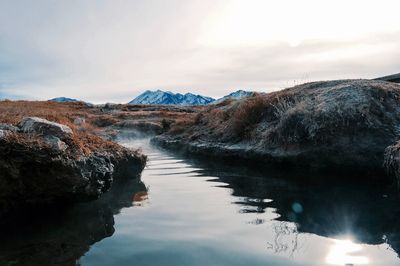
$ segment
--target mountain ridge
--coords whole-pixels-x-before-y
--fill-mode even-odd
[[[168,91],[164,91],[157,89],[159,90],[147,90],[132,100],[127,104],[160,104],[191,105],[205,105],[209,104],[218,103],[230,98],[237,99],[245,97],[251,96],[255,93],[253,92],[241,90],[238,90],[218,99],[215,99],[211,97],[190,93],[180,94],[182,93],[175,93]]]

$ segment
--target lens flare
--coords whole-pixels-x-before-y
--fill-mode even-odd
[[[354,254],[362,250],[362,246],[354,243],[351,240],[348,239],[344,240],[334,240],[334,244],[330,250],[328,255],[326,258],[326,262],[331,265],[365,265],[369,263],[369,259],[365,256]]]

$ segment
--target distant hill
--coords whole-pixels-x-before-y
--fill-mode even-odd
[[[79,100],[65,97],[58,97],[56,98],[51,99],[48,101],[59,102],[79,102],[77,101]]]
[[[223,100],[232,99],[240,99],[246,97],[253,96],[254,94],[254,92],[241,90],[237,90],[237,91],[231,93],[219,99],[212,103],[219,103],[225,101]]]
[[[174,93],[167,91],[163,91],[159,90],[153,91],[148,90],[129,102],[129,104],[165,104],[188,105],[205,105],[215,101],[213,98],[194,94],[190,93],[182,94],[178,93]]]
[[[387,81],[389,82],[400,83],[400,73],[396,74],[391,75],[378,78],[375,79],[377,80]]]

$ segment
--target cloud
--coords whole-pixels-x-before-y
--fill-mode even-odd
[[[400,57],[400,32],[396,33],[387,33],[369,36],[368,35],[351,40],[334,42],[321,40],[314,40],[306,41],[296,47],[292,47],[287,43],[276,43],[265,46],[256,46],[221,48],[214,48],[209,54],[220,63],[212,65],[206,70],[192,77],[193,82],[190,86],[201,83],[204,87],[213,88],[217,92],[217,96],[223,95],[233,90],[241,88],[249,88],[260,91],[270,91],[287,87],[300,83],[318,80],[354,78],[373,78],[391,73],[399,72],[400,62],[396,59]]]
[[[108,101],[127,102],[143,90],[157,88],[182,92],[189,91],[212,96],[221,96],[237,88],[245,88],[261,90],[270,90],[292,85],[293,80],[313,80],[318,79],[372,77],[398,72],[399,64],[395,59],[399,57],[400,35],[395,25],[388,32],[355,34],[353,38],[304,39],[294,45],[286,40],[269,40],[263,43],[233,43],[229,45],[210,45],[202,40],[213,27],[209,19],[218,16],[232,1],[219,0],[215,1],[151,0],[136,1],[106,0],[101,1],[87,0],[56,1],[52,0],[24,1],[2,0],[0,6],[0,95],[13,95],[18,98],[46,99],[58,96],[65,96],[95,102],[104,102]],[[253,37],[263,33],[261,28],[252,32]],[[249,1],[249,7],[256,8],[255,1]],[[265,26],[280,29],[280,24]]]

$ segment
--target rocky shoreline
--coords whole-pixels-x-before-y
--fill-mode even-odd
[[[99,197],[110,189],[116,176],[125,176],[117,173],[127,172],[131,175],[139,174],[145,166],[146,157],[139,152],[125,148],[115,143],[104,142],[98,147],[90,151],[81,149],[80,144],[74,137],[74,131],[68,126],[35,117],[27,117],[16,126],[5,124],[0,124],[0,216],[15,212],[23,208],[59,204],[65,204],[88,201]]]
[[[338,80],[304,84],[273,93],[255,95],[241,100],[228,100],[211,106],[197,107],[122,105],[88,106],[81,103],[21,102],[1,101],[0,128],[0,216],[25,207],[78,202],[96,199],[111,188],[115,176],[128,176],[120,173],[141,173],[147,158],[138,151],[130,150],[105,139],[112,139],[119,132],[134,132],[136,136],[153,135],[152,143],[166,148],[214,158],[238,159],[257,163],[262,167],[298,168],[302,170],[339,172],[343,183],[351,176],[358,176],[364,181],[373,180],[388,184],[400,184],[400,147],[397,142],[400,138],[400,85],[383,81],[363,80]]]
[[[386,149],[400,138],[400,85],[381,81],[361,80],[341,80],[337,81],[315,82],[301,85],[273,93],[251,97],[240,101],[226,102],[201,112],[185,125],[172,125],[170,130],[152,139],[152,143],[171,149],[178,149],[186,152],[210,156],[238,158],[260,161],[272,165],[280,164],[286,167],[299,167],[316,171],[336,171],[361,176],[365,179],[381,179],[382,182],[390,184],[399,181],[400,173],[398,148]]]

